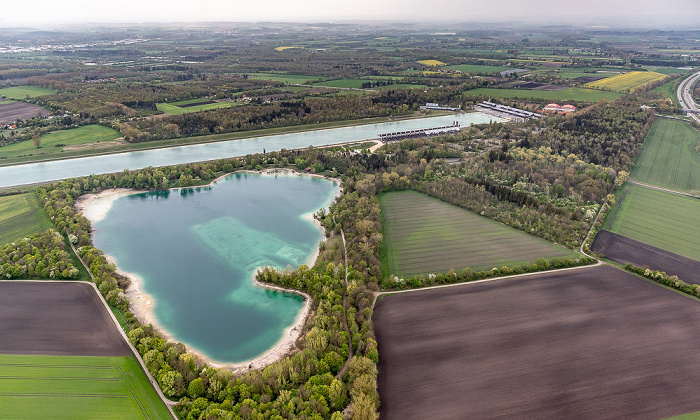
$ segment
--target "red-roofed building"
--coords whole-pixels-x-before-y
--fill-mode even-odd
[[[564,105],[559,108],[559,112],[564,113],[571,113],[576,111],[576,107],[572,105]]]
[[[555,113],[559,112],[560,107],[558,104],[554,103],[550,103],[545,106],[543,110],[546,113]]]

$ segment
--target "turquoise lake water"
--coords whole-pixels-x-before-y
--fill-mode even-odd
[[[295,321],[303,306],[302,296],[256,287],[252,281],[253,272],[260,266],[299,267],[315,252],[322,237],[322,232],[303,216],[329,205],[339,190],[335,182],[322,178],[286,173],[271,175],[237,173],[220,180],[212,186],[159,192],[142,193],[121,197],[115,201],[103,219],[93,224],[93,239],[96,246],[114,257],[120,270],[136,274],[142,279],[140,289],[154,299],[153,313],[159,324],[177,340],[195,349],[216,362],[235,363],[252,359],[272,348]]]
[[[144,168],[150,166],[163,166],[188,163],[261,153],[264,147],[267,151],[278,151],[284,149],[306,148],[311,145],[320,146],[378,138],[379,134],[400,131],[449,125],[457,121],[463,126],[501,120],[479,112],[469,113],[398,121],[319,130],[209,143],[130,152],[53,161],[4,166],[0,167],[0,188],[45,182],[94,174],[102,174]]]

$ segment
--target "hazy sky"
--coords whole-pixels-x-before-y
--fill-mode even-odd
[[[258,21],[330,21],[334,22],[350,20],[414,21],[494,21],[513,20],[537,23],[574,23],[607,22],[622,19],[652,27],[679,25],[700,27],[700,0],[341,0],[244,0],[125,0],[111,1],[89,0],[21,0],[12,2],[0,14],[0,26],[30,26],[37,27],[53,24],[84,22],[132,22],[136,23],[153,22]]]

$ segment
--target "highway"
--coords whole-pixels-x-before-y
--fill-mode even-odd
[[[700,124],[700,111],[692,96],[692,89],[698,79],[700,79],[700,72],[697,72],[680,83],[677,93],[678,99],[680,104],[687,113],[687,115],[694,119]]]

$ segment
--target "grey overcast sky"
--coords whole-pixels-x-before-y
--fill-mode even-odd
[[[654,27],[700,27],[700,0],[300,0],[125,0],[111,1],[89,0],[19,0],[5,6],[0,14],[0,27],[27,26],[38,27],[55,24],[112,22],[117,23],[243,21],[294,21],[313,22],[320,21],[339,22],[351,20],[403,21],[473,21],[494,22],[508,20],[540,24],[571,23],[584,24],[625,20],[636,25]]]

